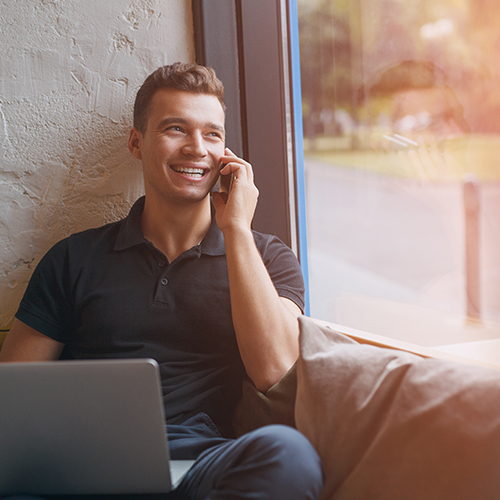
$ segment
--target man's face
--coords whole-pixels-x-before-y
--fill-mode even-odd
[[[132,130],[129,145],[132,154],[142,160],[146,192],[146,196],[155,196],[176,205],[185,205],[199,202],[206,199],[219,175],[220,158],[224,155],[225,142],[224,121],[224,112],[220,103],[216,97],[208,94],[197,94],[175,89],[165,88],[157,91],[154,95],[150,105],[150,111],[145,134]]]

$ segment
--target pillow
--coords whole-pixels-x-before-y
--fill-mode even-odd
[[[322,498],[330,500],[411,500],[415,499],[436,500],[500,499],[500,372],[440,360],[426,359],[400,351],[359,344],[327,327],[319,326],[310,318],[302,317],[300,321],[301,354],[297,366],[297,393],[295,413],[297,428],[309,438],[321,457],[325,470],[325,486]]]
[[[265,425],[274,424],[283,424],[295,427],[295,420],[294,413],[297,384],[296,373],[296,365],[294,365],[282,378],[279,382],[274,385],[264,394],[257,389],[250,380],[244,380],[242,388],[242,397],[236,409],[233,424],[233,428],[236,436],[240,436],[245,433],[256,429]]]

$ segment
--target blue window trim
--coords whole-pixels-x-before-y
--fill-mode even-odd
[[[302,103],[300,61],[298,14],[297,0],[289,0],[289,9],[288,13],[289,23],[289,42],[291,77],[291,90],[293,111],[296,182],[295,186],[296,192],[296,204],[298,239],[301,269],[304,277],[306,294],[305,298],[306,308],[305,314],[309,315],[310,311],[309,269],[308,264],[307,229],[306,204],[303,130]]]

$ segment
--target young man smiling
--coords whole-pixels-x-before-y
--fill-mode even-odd
[[[291,428],[278,426],[265,427],[234,440],[230,425],[244,377],[248,376],[259,390],[265,392],[287,372],[298,356],[298,317],[303,306],[303,285],[298,264],[291,251],[276,238],[250,230],[258,196],[251,165],[225,147],[223,86],[210,68],[178,63],[158,69],[147,78],[137,95],[128,146],[131,153],[142,162],[146,196],[138,200],[125,220],[71,236],[53,247],[37,267],[0,354],[0,361],[27,361],[72,358],[82,359],[140,357],[153,357],[160,366],[172,458],[197,458],[197,462],[174,494],[184,498],[317,498],[321,488],[321,467],[316,453],[303,436]],[[231,192],[212,192],[220,174],[232,176]]]

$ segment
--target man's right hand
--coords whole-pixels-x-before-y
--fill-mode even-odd
[[[254,183],[253,170],[251,164],[236,156],[236,155],[226,148],[226,155],[220,159],[225,165],[221,170],[221,175],[233,175],[231,192],[229,194],[216,192],[212,193],[212,199],[216,212],[216,221],[219,228],[224,234],[228,231],[235,230],[251,230],[251,225],[255,211],[259,192]]]

